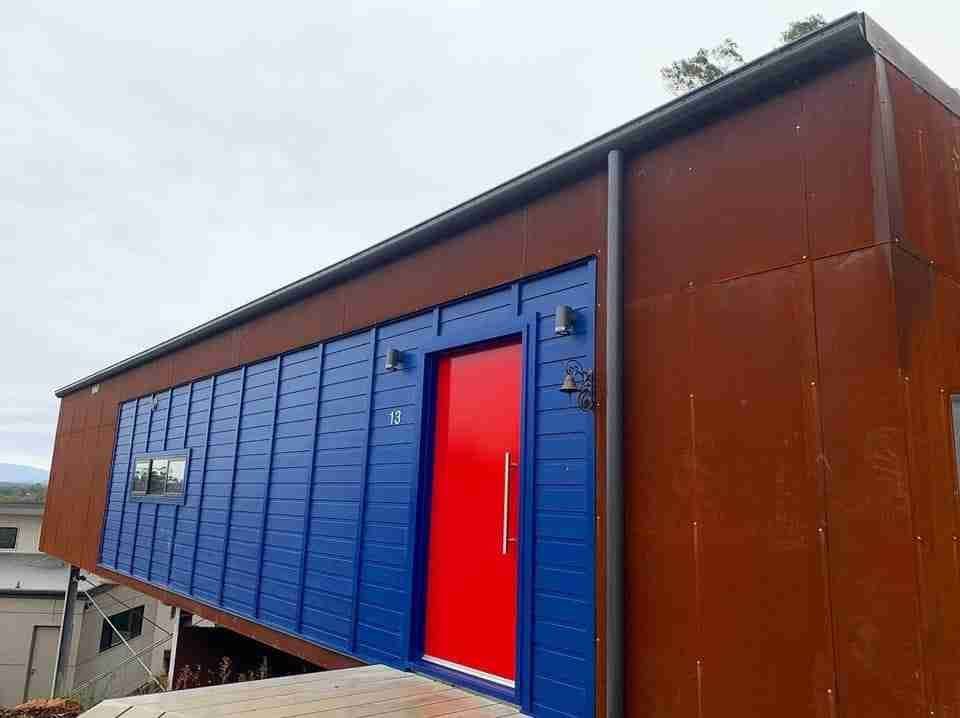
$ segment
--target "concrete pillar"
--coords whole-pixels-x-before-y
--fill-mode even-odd
[[[51,688],[51,697],[56,697],[68,687],[64,685],[74,630],[75,609],[79,577],[79,568],[71,565],[65,590],[63,609],[53,681]]]

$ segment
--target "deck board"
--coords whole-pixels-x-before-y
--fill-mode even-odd
[[[383,666],[364,666],[281,678],[108,700],[83,714],[82,718],[225,718],[230,715],[248,718],[496,718],[521,715],[516,707],[424,677]]]

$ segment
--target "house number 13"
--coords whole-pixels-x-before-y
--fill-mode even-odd
[[[393,426],[401,424],[402,414],[402,409],[396,409],[389,412],[389,425]]]

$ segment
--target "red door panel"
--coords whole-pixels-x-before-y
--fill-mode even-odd
[[[519,452],[522,361],[521,344],[516,343],[445,356],[438,362],[433,466],[428,553],[424,657],[512,682],[515,675],[518,532]]]

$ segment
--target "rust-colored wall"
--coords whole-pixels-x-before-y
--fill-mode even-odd
[[[895,282],[898,381],[896,387],[906,427],[905,510],[909,512],[913,538],[910,556],[917,621],[915,642],[921,712],[925,715],[960,716],[960,588],[958,479],[952,435],[950,396],[960,392],[960,119],[889,64],[882,67],[891,98],[898,177],[903,201],[897,208],[902,234],[891,259]]]
[[[900,379],[902,344],[894,269],[903,222],[899,189],[909,173],[894,162],[898,135],[882,61],[871,56],[631,161],[628,176],[626,297],[627,643],[627,713],[639,716],[896,716],[928,714],[921,629],[914,526],[906,409]]]

